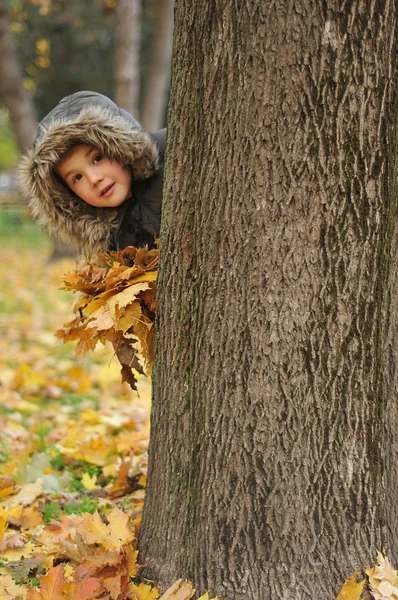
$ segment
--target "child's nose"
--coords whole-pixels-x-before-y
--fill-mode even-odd
[[[88,171],[88,178],[91,184],[94,186],[101,181],[102,181],[103,177],[102,177],[101,173],[98,172],[98,170],[92,169]]]

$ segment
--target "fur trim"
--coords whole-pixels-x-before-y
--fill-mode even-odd
[[[32,216],[53,235],[66,245],[76,248],[87,255],[98,249],[108,247],[118,210],[90,206],[73,193],[55,174],[54,168],[73,145],[78,143],[90,145],[98,149],[101,153],[125,166],[131,166],[135,180],[149,178],[157,168],[158,154],[156,144],[149,134],[137,130],[134,124],[111,109],[96,105],[89,105],[82,109],[77,117],[53,120],[35,147],[21,160],[19,168],[19,181],[22,193],[28,202]]]

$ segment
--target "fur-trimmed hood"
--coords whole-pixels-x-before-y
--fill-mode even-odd
[[[29,204],[31,214],[38,222],[63,243],[73,247],[86,254],[90,254],[98,248],[108,248],[112,234],[116,225],[117,209],[92,207],[83,201],[64,184],[54,172],[55,167],[72,146],[78,143],[93,146],[101,153],[125,166],[132,167],[134,180],[150,178],[157,168],[158,152],[154,139],[148,134],[142,131],[138,122],[129,114],[115,105],[109,98],[93,92],[79,92],[63,99],[45,118],[39,125],[33,149],[22,159],[19,168],[19,181],[22,192]]]

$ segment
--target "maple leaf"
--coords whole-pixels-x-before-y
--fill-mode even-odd
[[[129,516],[118,508],[113,508],[108,515],[109,525],[104,524],[97,510],[93,515],[85,513],[83,516],[83,522],[79,525],[78,530],[83,539],[89,544],[99,544],[109,550],[119,550],[125,545],[129,543],[133,540],[133,533],[128,526]]]
[[[6,531],[8,526],[6,514],[4,509],[1,505],[0,508],[0,543]]]
[[[115,566],[119,564],[123,558],[119,552],[106,550],[102,547],[94,550],[90,547],[90,552],[76,569],[76,576],[80,579],[96,575],[105,567],[110,566]]]
[[[8,476],[0,476],[0,499],[10,495],[14,493],[15,485],[15,484],[12,478]]]
[[[375,600],[398,600],[398,575],[397,571],[393,569],[387,557],[384,556],[380,553],[378,553],[376,563],[374,567],[366,569],[365,572],[368,577],[370,586]]]
[[[118,574],[116,576],[104,578],[103,583],[104,587],[109,593],[112,599],[112,600],[116,600],[122,592],[122,575]]]
[[[24,506],[30,505],[41,495],[43,486],[43,479],[40,478],[34,483],[25,484],[17,494],[6,499],[3,503],[4,506],[8,506],[11,504],[20,504]]]
[[[25,598],[28,590],[22,588],[16,584],[10,575],[2,576],[0,575],[0,596],[1,600],[19,600]]]
[[[66,585],[64,591],[64,599],[69,600],[91,600],[99,585],[98,579],[94,578],[88,578],[81,580],[74,580]]]
[[[139,584],[130,583],[128,587],[128,597],[132,600],[155,600],[159,598],[159,589],[155,586],[142,582]]]
[[[50,568],[46,575],[39,576],[40,582],[40,589],[29,588],[27,595],[27,600],[65,600],[64,591],[65,589],[66,579],[64,575],[64,565],[58,565],[58,566]]]
[[[363,591],[366,581],[366,579],[361,571],[358,570],[353,573],[344,583],[336,599],[337,600],[360,600],[361,595]]]
[[[160,600],[189,600],[194,595],[195,591],[190,581],[184,581],[181,579],[175,582],[161,597]]]

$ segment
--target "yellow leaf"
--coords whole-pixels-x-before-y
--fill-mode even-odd
[[[135,327],[142,317],[142,313],[141,306],[139,301],[135,301],[125,307],[121,310],[116,307],[114,318],[116,330],[120,330],[124,333],[128,331],[131,327]]]
[[[108,515],[109,525],[104,524],[97,510],[93,515],[89,514],[83,514],[83,521],[78,528],[78,532],[88,544],[99,544],[109,550],[120,550],[123,546],[132,542],[134,535],[128,526],[129,516],[118,508],[113,508]]]
[[[0,505],[0,541],[2,540],[8,526],[7,520],[4,508]]]
[[[89,473],[85,472],[87,473],[83,473],[81,481],[85,489],[90,491],[96,488],[97,477],[96,473],[91,477]]]
[[[12,504],[21,504],[24,506],[28,506],[34,502],[42,493],[43,481],[40,477],[35,483],[27,484],[15,495],[8,498],[3,502],[3,506],[8,506]]]
[[[116,306],[122,308],[136,300],[138,294],[142,291],[144,291],[149,288],[149,284],[147,282],[143,282],[137,283],[135,280],[134,283],[125,289],[121,292],[115,295],[110,299],[108,303],[112,316],[116,315],[115,314]]]
[[[336,600],[359,600],[363,590],[366,580],[367,579],[363,578],[357,584],[357,578],[361,576],[359,571],[355,571],[345,582],[338,595]]]
[[[157,587],[152,587],[151,585],[143,583],[138,584],[130,583],[128,587],[128,597],[132,600],[156,600],[159,596],[159,591]]]
[[[30,541],[20,548],[11,548],[6,550],[1,554],[4,556],[10,561],[20,561],[22,557],[26,558],[32,554],[33,554],[36,549],[34,542]]]

